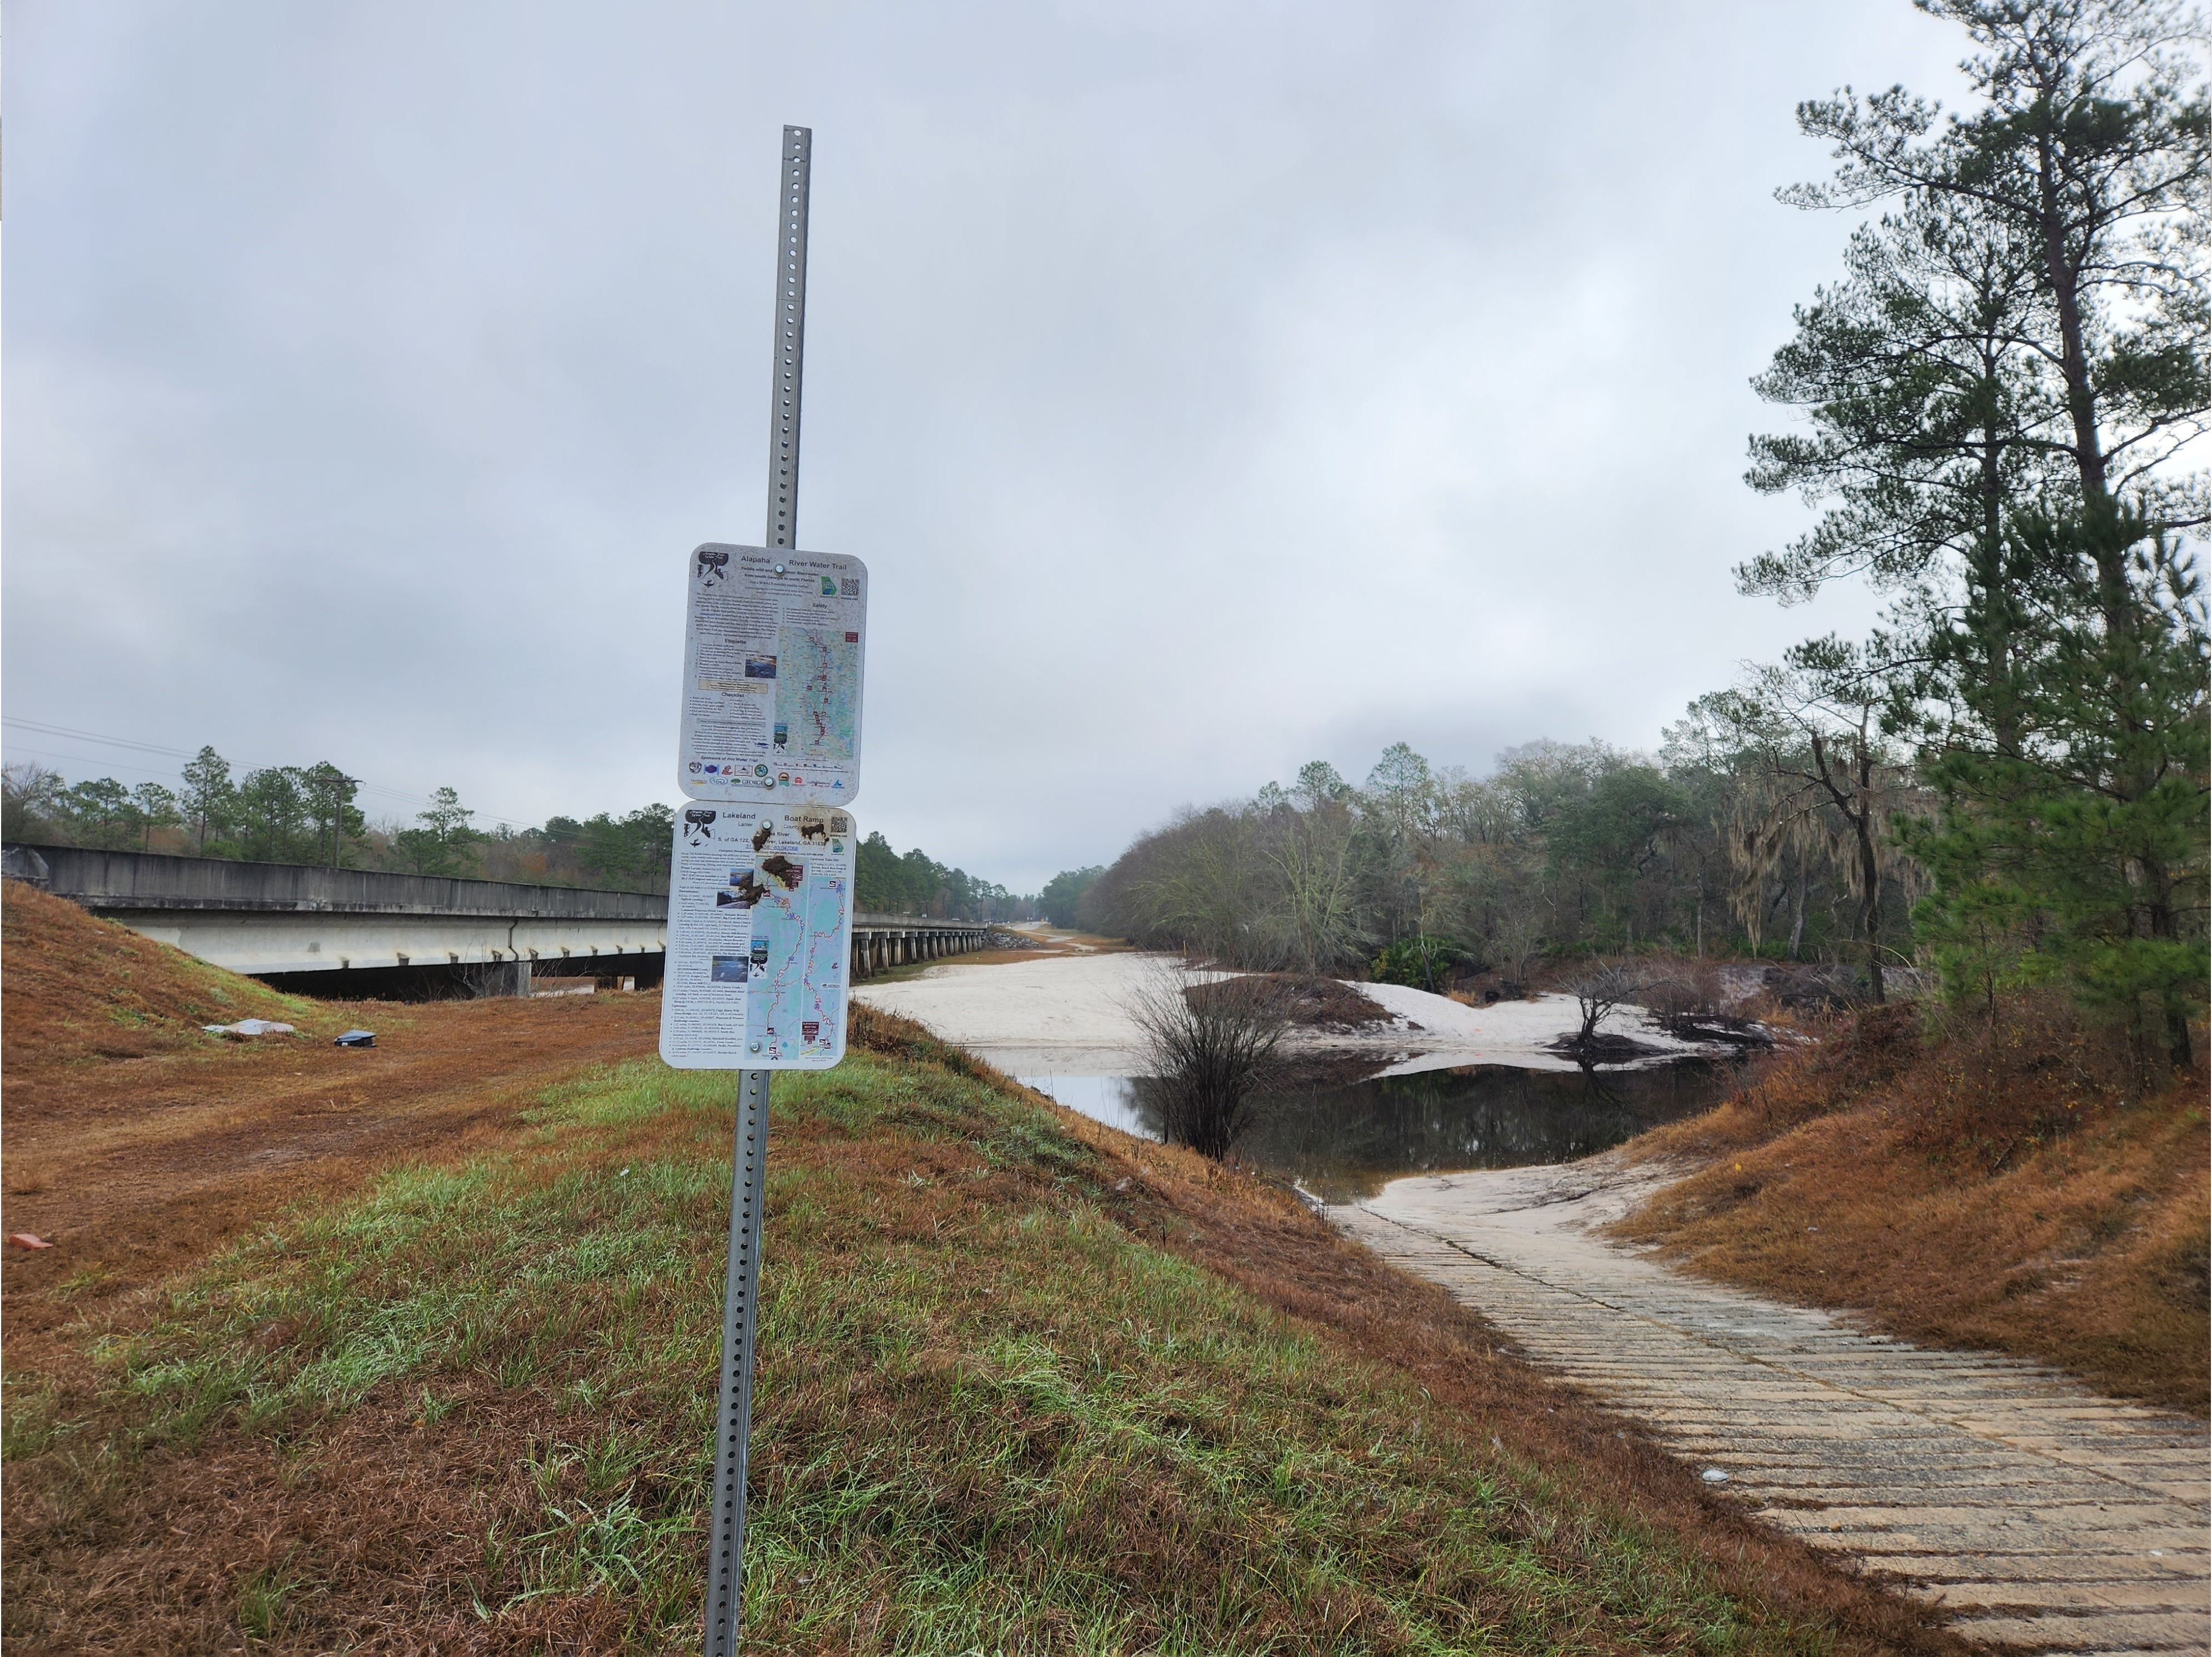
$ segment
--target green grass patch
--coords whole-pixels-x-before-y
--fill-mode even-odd
[[[1401,1374],[1366,1363],[1111,1219],[1098,1159],[1037,1106],[948,1068],[856,1052],[837,1071],[776,1080],[744,1606],[750,1651],[1103,1652],[1822,1651],[1826,1636],[1735,1599],[1674,1539],[1590,1505],[1437,1407]],[[427,1640],[439,1630],[520,1649],[585,1624],[630,1649],[682,1651],[696,1645],[713,1431],[734,1077],[675,1073],[643,1060],[603,1069],[543,1096],[520,1148],[453,1168],[411,1168],[240,1243],[173,1288],[154,1320],[99,1343],[106,1454],[157,1485],[220,1448],[249,1451],[338,1500],[368,1420],[388,1421],[423,1478],[458,1490],[448,1561],[427,1592],[343,1562],[281,1482],[262,1492],[261,1557],[236,1561],[232,1620],[255,1642],[371,1645],[403,1597]],[[51,1457],[65,1430],[47,1393],[9,1387],[9,1456]],[[164,1527],[113,1542],[145,1547],[148,1566],[110,1592],[161,1596]],[[351,1517],[365,1533],[425,1521],[370,1511]],[[161,1518],[184,1527],[199,1496],[179,1494]]]

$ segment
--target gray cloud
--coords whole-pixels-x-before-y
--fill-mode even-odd
[[[331,759],[404,792],[453,782],[472,804],[520,821],[672,798],[682,556],[699,539],[758,539],[763,513],[775,171],[781,122],[817,129],[801,542],[866,558],[874,574],[863,822],[1018,888],[1116,849],[1181,803],[1246,792],[1318,755],[1358,775],[1401,733],[1446,764],[1543,735],[1649,745],[1687,698],[1808,631],[1864,624],[1862,595],[1790,614],[1732,595],[1729,565],[1795,532],[1807,510],[1741,488],[1744,434],[1773,422],[1745,386],[1835,259],[1845,227],[1775,206],[1771,187],[1825,169],[1791,124],[1793,101],[1846,81],[1948,89],[1958,42],[1897,0],[1830,5],[934,6],[112,4],[30,0],[11,9],[4,693],[16,716],[255,761]],[[167,762],[9,731],[11,758],[72,750],[70,774]]]

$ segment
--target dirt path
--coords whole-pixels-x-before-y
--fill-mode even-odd
[[[1600,1157],[1581,1164],[1399,1180],[1370,1202],[1333,1211],[1341,1226],[1387,1260],[1438,1284],[1513,1337],[1529,1355],[1638,1420],[1677,1453],[1721,1472],[1765,1521],[1960,1611],[1957,1630],[1971,1637],[2057,1652],[2206,1651],[2212,1587],[2208,1581],[2207,1435],[2199,1423],[2102,1397],[2029,1364],[1990,1356],[1925,1349],[1860,1331],[1841,1318],[1693,1280],[1589,1234],[1634,1204],[1662,1175]]]

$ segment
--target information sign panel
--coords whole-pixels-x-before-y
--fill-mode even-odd
[[[678,764],[678,784],[691,798],[711,800],[785,800],[818,804],[848,804],[859,792],[867,574],[858,558],[708,543],[689,557],[685,666]]]
[[[685,806],[678,813],[673,851],[659,1048],[672,1067],[755,1070],[830,1068],[844,1056],[855,867],[854,824],[843,809],[749,804]]]

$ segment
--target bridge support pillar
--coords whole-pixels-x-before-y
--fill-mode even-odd
[[[512,965],[513,992],[516,997],[528,998],[532,993],[532,962],[526,957],[518,959]]]

